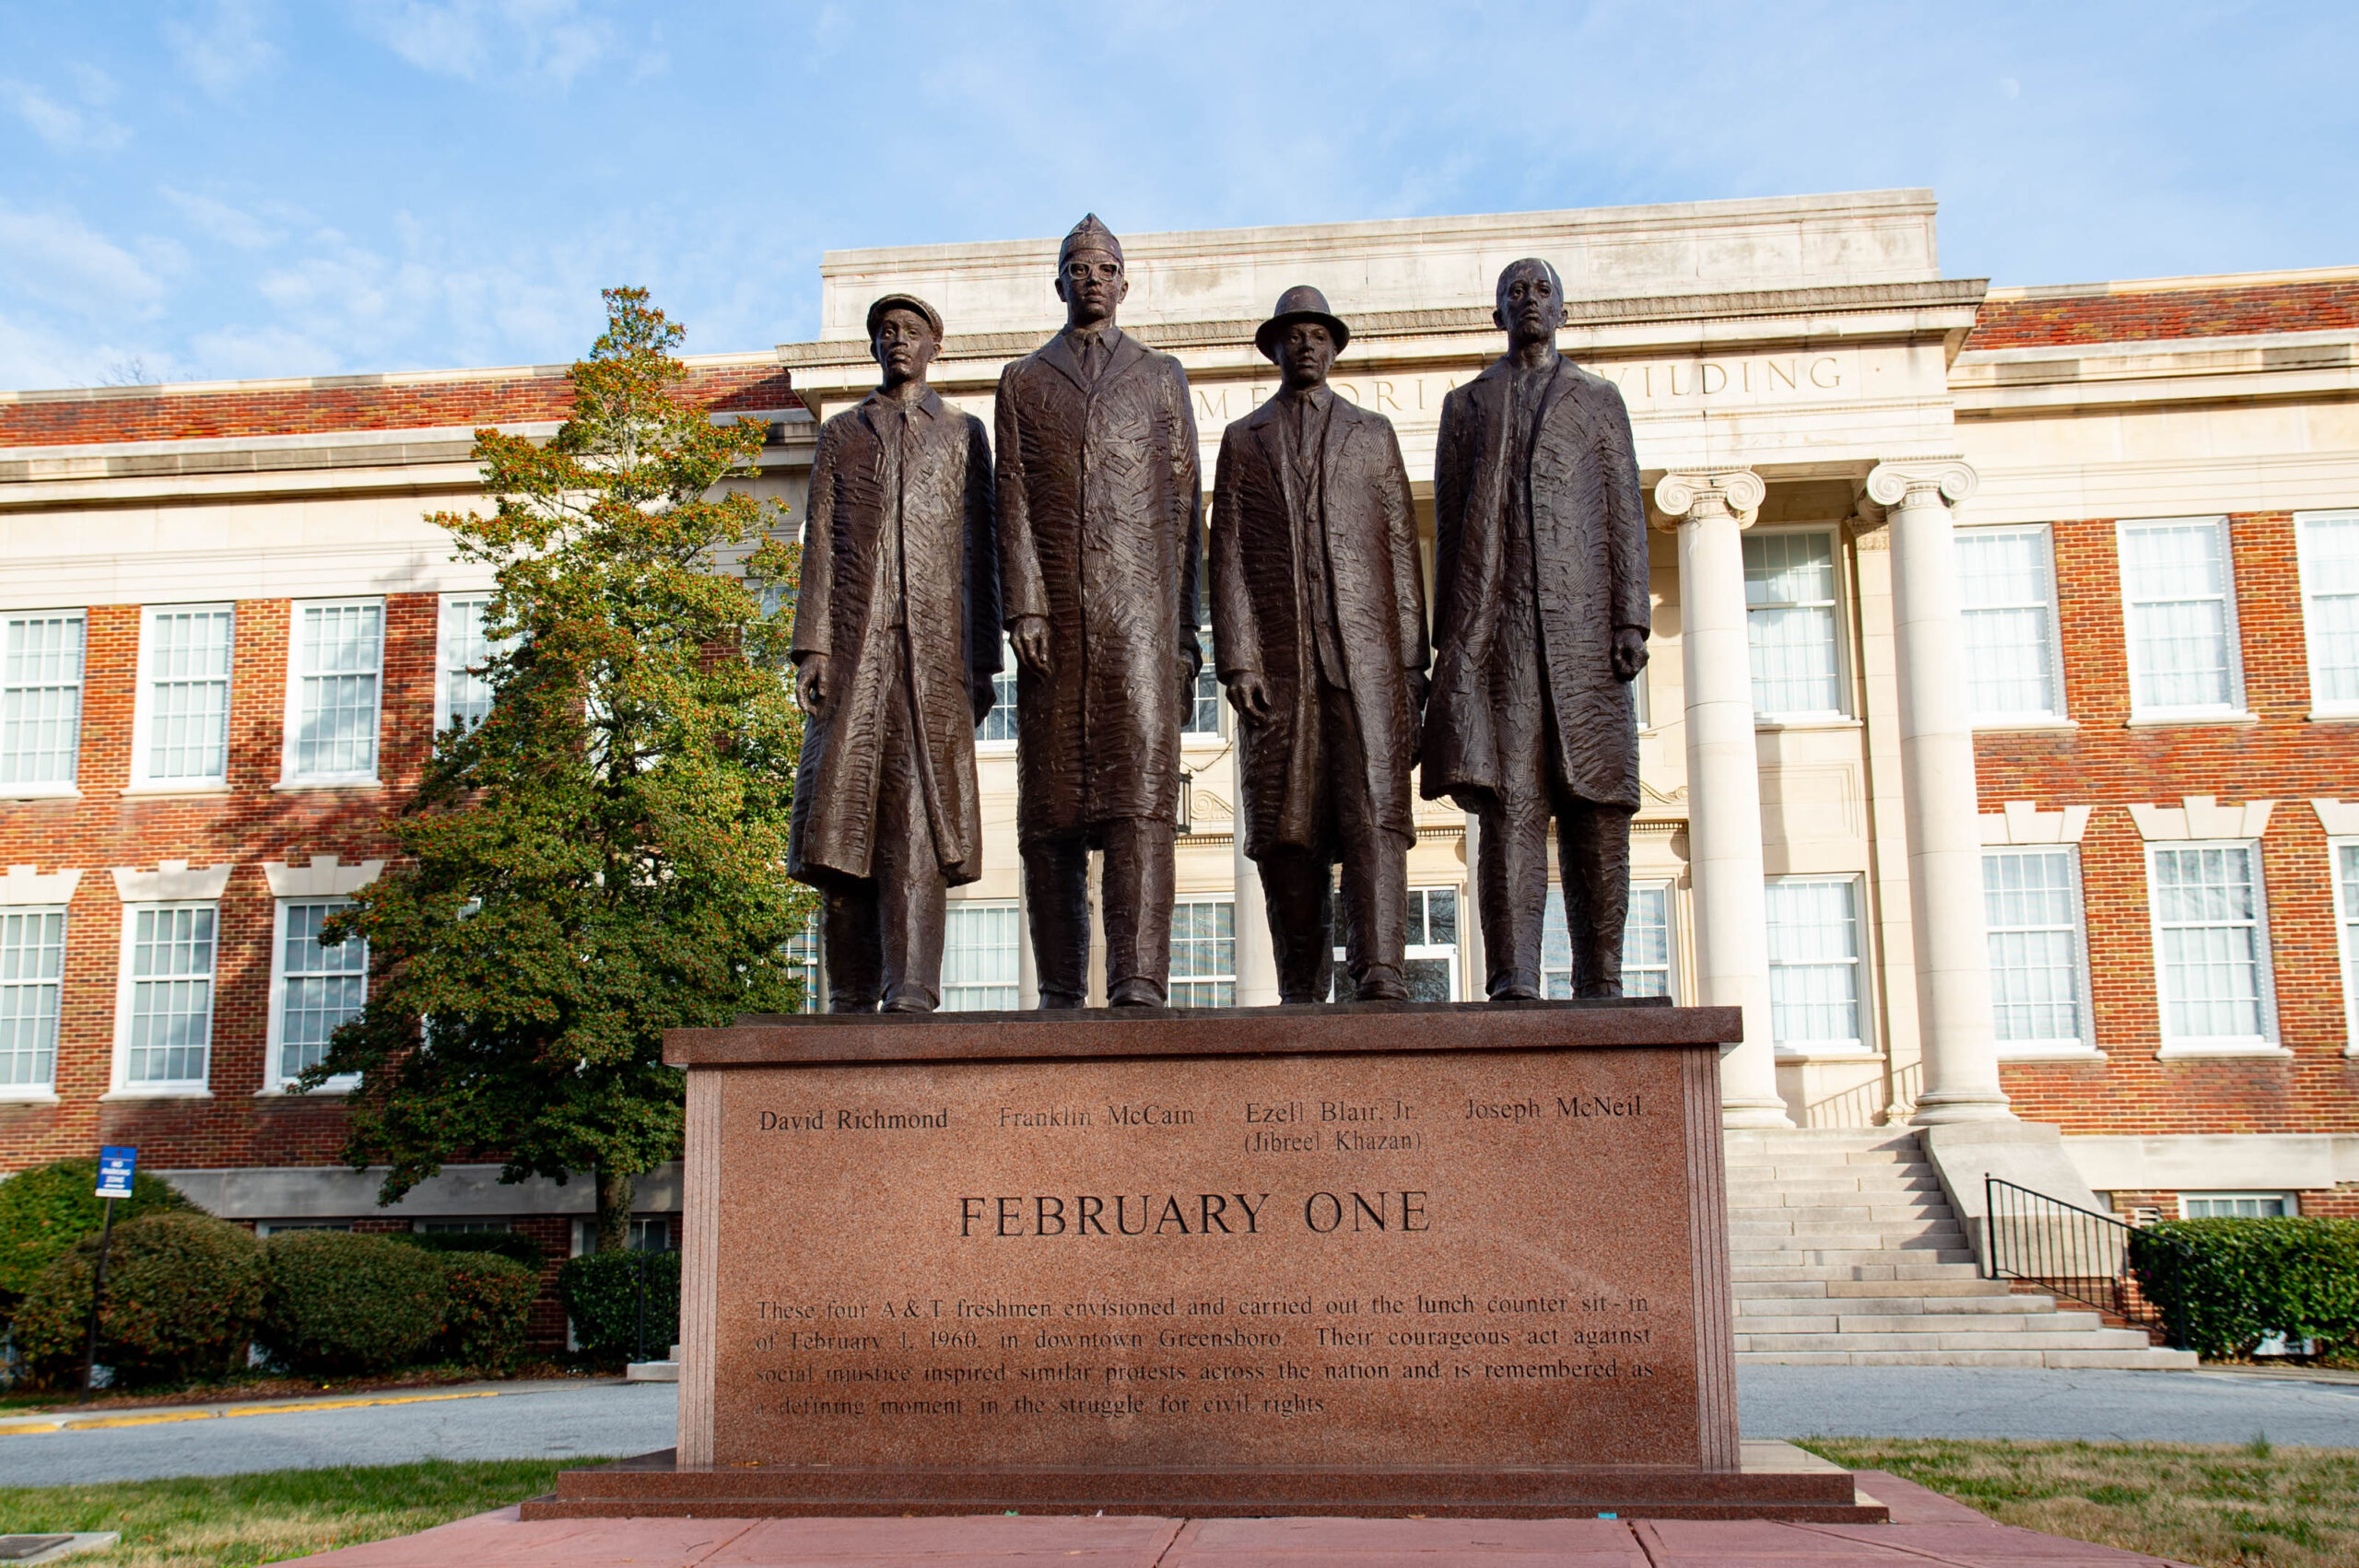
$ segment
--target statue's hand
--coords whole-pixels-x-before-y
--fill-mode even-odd
[[[1271,698],[1264,678],[1257,672],[1246,671],[1231,675],[1226,684],[1228,696],[1233,706],[1249,721],[1258,723],[1267,720],[1272,708]]]
[[[1644,629],[1627,626],[1615,628],[1612,654],[1612,668],[1616,679],[1623,682],[1632,681],[1648,663],[1649,658],[1647,643],[1647,633]]]
[[[1010,641],[1020,663],[1038,676],[1047,677],[1052,671],[1049,625],[1045,616],[1027,615],[1018,618],[1010,628]]]
[[[797,693],[800,705],[806,713],[814,717],[824,717],[830,694],[827,675],[828,655],[814,651],[804,655],[798,664]]]

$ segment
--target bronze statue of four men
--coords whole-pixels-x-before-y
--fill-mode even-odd
[[[1638,760],[1630,683],[1648,661],[1647,523],[1629,421],[1617,389],[1556,353],[1562,283],[1548,263],[1527,259],[1500,275],[1494,315],[1509,352],[1445,400],[1436,464],[1432,640],[1411,486],[1392,426],[1327,385],[1351,331],[1315,287],[1289,288],[1254,341],[1281,371],[1281,392],[1224,431],[1215,479],[1208,585],[1215,665],[1238,724],[1238,834],[1262,872],[1283,1002],[1324,1001],[1330,991],[1337,882],[1351,996],[1402,1001],[1414,770],[1427,799],[1451,798],[1482,824],[1476,892],[1494,1001],[1540,998],[1549,826],[1556,826],[1575,996],[1617,997]],[[946,893],[982,871],[973,729],[992,707],[1003,629],[1015,660],[1019,848],[1042,1008],[1085,1005],[1089,942],[1088,853],[1099,850],[1109,1005],[1166,1003],[1182,728],[1199,679],[1198,566],[1204,540],[1197,433],[1182,367],[1115,324],[1128,286],[1120,241],[1092,214],[1062,241],[1056,282],[1067,325],[999,379],[994,442],[926,385],[944,322],[922,299],[887,294],[867,316],[881,386],[822,428],[813,471],[792,650],[808,723],[795,795],[791,872],[820,889],[831,1010],[925,1012],[939,1005]]]

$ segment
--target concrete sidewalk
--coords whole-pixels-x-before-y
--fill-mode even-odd
[[[1785,1525],[1756,1522],[1294,1518],[1198,1520],[1146,1517],[1008,1516],[867,1519],[522,1521],[508,1508],[417,1535],[297,1560],[311,1568],[607,1568],[655,1562],[684,1568],[880,1568],[886,1564],[993,1568],[1043,1557],[1116,1568],[1440,1568],[1471,1563],[1500,1568],[1717,1568],[1756,1563],[1783,1568],[1924,1568],[1929,1562],[1954,1568],[2184,1568],[2164,1560],[1999,1525],[1938,1494],[1880,1472],[1861,1472],[1860,1487],[1891,1507],[1894,1523],[1878,1526]]]

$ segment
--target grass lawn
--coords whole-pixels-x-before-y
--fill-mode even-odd
[[[569,1457],[561,1461],[434,1461],[386,1467],[333,1469],[47,1488],[0,1488],[0,1534],[112,1530],[123,1536],[117,1550],[72,1558],[76,1568],[241,1568],[421,1530],[551,1490],[557,1470],[598,1461]]]
[[[1883,1469],[1957,1499],[2002,1523],[2214,1568],[2347,1568],[2359,1563],[2359,1450],[2272,1447],[2263,1440],[2236,1446],[1986,1441],[1808,1439],[1802,1445],[1850,1468]]]

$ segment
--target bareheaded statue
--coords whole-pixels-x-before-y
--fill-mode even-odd
[[[1554,341],[1565,312],[1561,281],[1549,263],[1524,259],[1499,275],[1494,322],[1508,334],[1508,353],[1444,401],[1436,462],[1435,664],[1420,777],[1426,798],[1450,797],[1480,820],[1477,893],[1493,1000],[1539,997],[1550,823],[1556,825],[1573,990],[1579,997],[1620,996],[1631,820],[1640,801],[1632,682],[1647,661],[1649,616],[1646,516],[1628,415],[1617,387],[1561,357]]]
[[[1240,832],[1262,878],[1283,1002],[1326,1000],[1332,974],[1332,886],[1340,862],[1346,966],[1357,1000],[1406,1000],[1403,958],[1407,903],[1406,858],[1414,837],[1412,786],[1427,660],[1423,576],[1409,480],[1391,422],[1342,398],[1326,383],[1330,368],[1351,336],[1317,288],[1289,288],[1256,335],[1257,347],[1281,369],[1282,391],[1224,432],[1216,471],[1210,566],[1215,666],[1239,718]]]
[[[926,381],[944,333],[939,313],[916,296],[891,293],[872,304],[866,321],[881,386],[821,428],[812,474],[792,644],[800,701],[808,717],[792,807],[789,872],[822,891],[825,960],[831,1012],[930,1012],[939,1005],[947,887],[975,881],[983,870],[974,729],[992,703],[992,675],[1001,666],[999,583],[991,452],[980,420],[947,407]]]
[[[1018,840],[1042,1008],[1077,1008],[1086,1000],[1090,919],[1086,872],[1089,851],[1102,850],[1107,1000],[1114,1006],[1162,1006],[1167,997],[1182,722],[1191,708],[1198,663],[1197,567],[1203,521],[1197,439],[1186,378],[1178,361],[1120,330],[1115,318],[1128,287],[1120,241],[1091,214],[1060,246],[1056,288],[1066,308],[1067,326],[1036,352],[1006,367],[997,387],[995,443],[1003,614],[1017,661]]]

